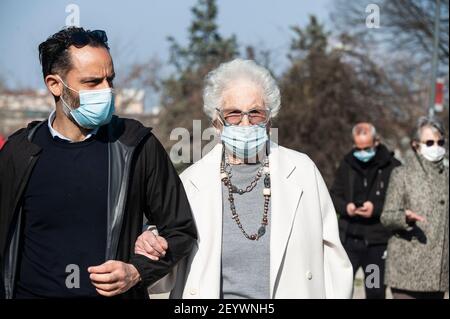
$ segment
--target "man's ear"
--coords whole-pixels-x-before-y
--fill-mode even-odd
[[[374,144],[376,148],[380,143],[380,140],[377,136],[377,138],[375,138],[375,143]]]
[[[47,75],[45,78],[45,83],[50,92],[55,96],[58,97],[62,95],[63,85],[58,77],[54,75]]]

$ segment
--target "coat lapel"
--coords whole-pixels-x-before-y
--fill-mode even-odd
[[[285,253],[301,196],[303,192],[303,188],[296,177],[299,169],[290,159],[287,153],[276,144],[272,144],[269,160],[271,179],[271,220],[269,220],[269,225],[271,222],[270,255],[270,297],[274,298],[278,275],[280,271],[280,267]]]
[[[201,267],[200,272],[195,275],[194,281],[199,282],[202,289],[200,293],[200,297],[216,298],[220,298],[220,284],[222,232],[222,189],[220,175],[220,164],[222,153],[222,145],[218,144],[202,160],[204,164],[198,166],[202,169],[192,176],[189,181],[196,191],[193,210],[199,209],[195,217],[199,235],[198,241],[199,247],[198,253],[202,256],[197,256],[199,261],[202,261],[208,267]]]

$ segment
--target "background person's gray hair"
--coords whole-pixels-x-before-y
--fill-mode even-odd
[[[432,131],[439,133],[442,137],[445,137],[446,131],[445,133],[445,129],[443,125],[440,121],[435,118],[432,118],[424,116],[418,119],[415,127],[412,133],[412,141],[420,142],[420,137],[422,130],[424,127],[428,127],[432,129]]]
[[[358,130],[358,126],[363,123],[368,123],[371,129],[371,133],[373,137],[375,140],[379,138],[378,137],[377,132],[375,127],[372,123],[366,122],[359,122],[353,126],[352,131],[352,137],[353,139],[355,135],[360,134],[357,130]]]
[[[205,80],[205,85],[203,93],[204,111],[213,121],[217,115],[216,108],[221,110],[222,104],[222,93],[235,80],[246,79],[261,87],[263,94],[263,98],[265,105],[271,112],[271,117],[275,117],[279,112],[281,100],[280,91],[275,80],[267,69],[257,64],[252,60],[235,59],[229,62],[223,63],[217,68],[211,71],[207,76]]]

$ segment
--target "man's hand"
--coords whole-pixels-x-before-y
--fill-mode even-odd
[[[155,235],[152,231],[144,231],[138,238],[135,244],[135,253],[143,255],[153,260],[159,260],[160,257],[164,257],[168,248],[168,243],[163,237]]]
[[[368,201],[364,202],[362,207],[356,209],[355,214],[362,217],[367,218],[371,218],[373,214],[374,206],[372,202]]]
[[[406,221],[407,223],[420,222],[426,222],[426,219],[420,215],[410,210],[405,210],[405,215]]]
[[[355,215],[356,207],[354,203],[348,203],[346,208],[347,212],[347,213],[350,217],[354,217]]]
[[[120,261],[110,260],[98,266],[89,267],[88,270],[92,284],[95,286],[98,293],[103,296],[109,297],[124,293],[137,284],[141,279],[137,269],[132,265]]]

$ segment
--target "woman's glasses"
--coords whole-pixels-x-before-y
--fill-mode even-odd
[[[216,108],[219,113],[219,116],[222,121],[224,125],[239,125],[242,121],[245,115],[248,119],[248,120],[251,125],[266,124],[270,117],[270,111],[266,109],[262,109],[256,108],[251,110],[247,112],[244,112],[240,110],[220,110]]]
[[[429,147],[433,146],[436,142],[437,145],[442,147],[443,146],[445,145],[445,140],[443,139],[441,139],[436,141],[434,140],[427,140],[420,143],[427,145],[425,146]]]

